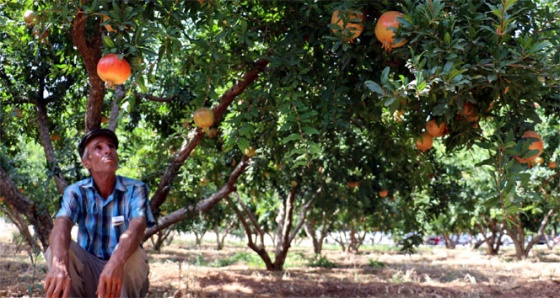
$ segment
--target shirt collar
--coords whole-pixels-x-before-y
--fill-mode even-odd
[[[115,190],[117,190],[122,192],[126,192],[126,186],[125,186],[121,176],[117,175]],[[94,188],[94,184],[93,179],[91,176],[88,178],[87,178],[83,185],[83,187],[90,188]]]

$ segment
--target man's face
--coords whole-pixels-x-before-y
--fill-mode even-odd
[[[86,149],[82,161],[85,167],[92,173],[115,173],[118,168],[118,156],[115,145],[111,139],[105,136],[99,136],[90,141],[86,146]]]

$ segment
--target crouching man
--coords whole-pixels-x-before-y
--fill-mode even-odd
[[[64,192],[61,207],[57,214],[49,240],[50,245],[45,254],[49,269],[44,286],[47,297],[146,297],[149,285],[148,277],[149,271],[148,258],[141,246],[146,227],[154,224],[154,218],[149,207],[147,186],[141,181],[116,175],[119,163],[117,151],[119,142],[117,136],[109,129],[97,129],[86,134],[79,143],[78,151],[84,166],[90,172],[90,177],[69,186]],[[71,240],[71,229],[76,222],[78,226],[77,243]]]

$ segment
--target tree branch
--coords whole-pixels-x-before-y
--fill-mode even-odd
[[[68,185],[68,184],[60,168],[56,159],[53,146],[52,141],[50,137],[49,126],[49,122],[48,118],[46,104],[40,101],[35,104],[36,108],[37,119],[37,123],[39,134],[44,150],[47,161],[48,169],[53,172],[53,177],[59,193],[62,194]]]
[[[221,189],[209,197],[197,203],[196,206],[183,207],[171,213],[164,217],[159,219],[157,225],[146,230],[144,240],[146,240],[159,231],[168,227],[184,219],[189,215],[194,216],[207,211],[217,204],[223,199],[227,197],[230,193],[236,190],[235,184],[248,165],[248,159],[245,155],[240,162],[232,172],[230,175],[228,180]]]
[[[191,131],[189,135],[193,135],[189,142],[180,149],[174,159],[169,165],[161,180],[159,185],[151,199],[150,203],[152,210],[156,210],[165,200],[171,188],[173,181],[178,174],[179,170],[182,166],[192,151],[202,140],[204,136],[202,129],[196,128]],[[254,63],[254,68],[244,75],[242,80],[238,82],[225,93],[222,96],[218,105],[213,108],[215,121],[219,121],[236,96],[243,92],[251,83],[257,79],[259,73],[263,71],[269,62],[263,58]]]
[[[11,179],[1,166],[0,169],[0,188],[1,192],[5,197],[5,202],[19,212],[28,218],[29,222],[33,225],[44,249],[48,248],[48,235],[49,235],[53,225],[51,217],[46,210],[40,210],[36,203],[35,203],[20,192],[18,187]]]
[[[151,101],[160,102],[164,102],[168,103],[172,101],[173,100],[172,96],[171,98],[167,97],[159,97],[152,95],[136,92],[134,94],[137,99],[146,99]]]

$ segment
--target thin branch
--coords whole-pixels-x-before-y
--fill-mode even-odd
[[[236,192],[234,193],[237,199],[237,201],[246,214],[250,221],[252,225],[255,229],[255,233],[261,235],[262,233],[260,230],[257,219],[255,218],[253,214],[242,200],[238,193]]]
[[[160,97],[148,94],[141,93],[137,92],[134,93],[136,99],[146,99],[151,101],[160,102],[164,102],[168,103],[172,101],[173,99],[173,97]]]
[[[144,240],[146,240],[159,231],[168,227],[190,216],[194,216],[209,210],[232,192],[236,190],[235,186],[239,178],[248,165],[248,159],[245,155],[230,175],[228,181],[223,185],[221,189],[213,194],[209,197],[199,202],[194,206],[183,207],[159,219],[157,225],[146,230]]]
[[[249,246],[254,245],[254,243],[252,237],[252,230],[243,214],[235,204],[229,197],[226,197],[227,201],[230,205],[232,209],[237,216],[243,227],[248,238],[248,244]],[[238,200],[239,200],[239,196],[237,195]]]

